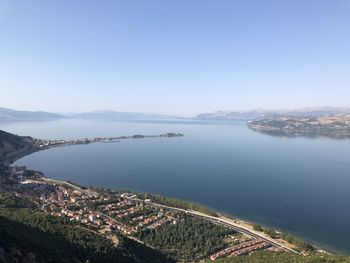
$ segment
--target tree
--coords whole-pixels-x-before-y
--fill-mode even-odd
[[[275,230],[271,229],[266,229],[265,228],[264,233],[268,234],[271,238],[275,239],[277,236],[277,234]]]
[[[258,231],[263,231],[263,229],[261,225],[255,224],[253,226],[253,230]]]

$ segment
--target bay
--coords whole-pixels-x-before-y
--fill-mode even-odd
[[[18,134],[40,138],[57,139],[70,139],[86,137],[109,137],[138,134],[148,135],[169,132],[182,132],[185,137],[123,140],[118,143],[81,145],[56,148],[34,153],[17,161],[16,165],[25,165],[30,169],[42,171],[49,177],[62,180],[70,180],[86,186],[90,185],[155,193],[199,203],[220,212],[289,232],[332,251],[350,255],[350,243],[348,239],[350,235],[350,140],[339,140],[324,138],[296,138],[274,137],[249,130],[243,122],[228,122],[177,120],[127,122],[65,119],[52,121],[0,123],[0,129]]]

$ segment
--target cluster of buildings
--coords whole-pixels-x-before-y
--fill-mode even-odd
[[[174,222],[171,212],[165,212],[161,209],[156,208],[142,202],[136,201],[121,197],[115,198],[111,198],[105,195],[90,191],[84,192],[64,186],[57,186],[55,191],[47,198],[42,198],[43,206],[45,210],[53,216],[66,217],[71,221],[75,221],[89,227],[102,228],[110,232],[115,228],[128,235],[148,229],[154,229],[166,223]]]
[[[115,138],[83,138],[83,139],[63,140],[51,140],[37,139],[33,139],[31,142],[32,146],[37,149],[44,148],[54,147],[56,146],[69,145],[86,144],[98,142],[111,142],[118,141],[113,139]]]
[[[256,240],[247,241],[234,246],[229,247],[214,254],[210,256],[210,259],[213,260],[230,256],[239,256],[249,254],[253,252],[266,249],[271,247],[271,244],[270,244],[259,239],[254,239]]]
[[[4,191],[11,192],[19,196],[27,197],[39,204],[43,210],[53,216],[64,218],[70,221],[87,227],[106,231],[110,233],[116,229],[128,235],[149,229],[154,229],[166,223],[175,223],[180,213],[153,206],[148,202],[133,199],[134,196],[129,194],[113,195],[75,188],[66,183],[58,184],[43,180],[35,180],[27,178],[19,181],[11,181],[11,183],[1,185]],[[25,167],[11,167],[9,177],[19,174],[25,171]]]
[[[55,187],[51,185],[31,183],[27,181],[23,181],[20,183],[1,184],[0,190],[3,191],[15,194],[16,196],[29,198],[31,200],[36,201],[40,199],[41,198],[47,198],[55,189]]]
[[[272,245],[266,242],[262,242],[255,245],[238,250],[232,253],[231,252],[231,256],[239,256],[244,255],[257,251],[263,250],[268,248]]]
[[[152,204],[150,199],[143,200],[137,199],[135,195],[129,193],[117,194],[110,194],[89,190],[85,190],[68,183],[47,180],[24,176],[26,171],[25,167],[16,166],[8,168],[6,180],[10,183],[0,184],[0,190],[14,193],[18,196],[27,197],[39,204],[44,211],[55,217],[60,217],[87,228],[96,230],[102,233],[109,234],[105,237],[111,237],[114,230],[118,230],[127,235],[132,235],[147,230],[153,230],[165,224],[174,224],[181,219],[182,213],[173,209],[165,208]],[[245,237],[241,237],[237,239],[234,238],[235,245],[232,245],[210,256],[210,260],[215,260],[220,258],[245,255],[262,250],[271,250],[278,249],[267,242],[260,239],[253,239]]]
[[[104,215],[97,211],[88,207],[87,204],[92,201],[106,199],[103,196],[91,191],[82,192],[78,190],[67,187],[61,186],[55,186],[54,191],[47,197],[41,197],[40,200],[43,205],[44,210],[49,213],[53,216],[66,218],[71,221],[78,223],[83,224],[90,227],[96,227],[96,228],[104,226],[112,228],[115,224],[114,220],[106,217]]]
[[[123,232],[127,234],[135,233],[141,231],[149,229],[154,229],[166,223],[176,223],[176,218],[178,215],[174,212],[166,211],[162,208],[156,207],[151,206],[151,204],[141,201],[137,201],[120,197],[119,200],[112,203],[106,204],[102,204],[97,207],[97,210],[102,212],[112,218],[115,218],[120,224],[116,227]]]
[[[177,133],[164,133],[166,134],[156,135],[139,135],[127,136],[113,137],[105,138],[99,137],[91,138],[87,138],[68,140],[49,140],[41,139],[27,138],[27,141],[31,144],[33,148],[37,149],[53,147],[56,146],[69,145],[86,144],[99,142],[102,143],[117,142],[122,139],[133,139],[144,138],[149,137],[147,138],[158,137],[179,137],[183,136],[183,134]]]

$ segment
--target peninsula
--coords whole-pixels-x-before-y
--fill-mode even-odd
[[[121,140],[132,139],[155,138],[164,138],[181,137],[184,135],[180,133],[168,133],[157,135],[134,135],[130,136],[108,137],[98,137],[77,139],[65,140],[57,140],[41,139],[33,138],[29,136],[20,136],[16,135],[0,130],[0,163],[3,162],[10,163],[24,156],[37,151],[44,150],[49,148],[56,147],[71,145],[78,145],[96,143],[113,143],[118,142]]]
[[[302,136],[309,137],[318,137],[343,138],[350,138],[350,115],[340,114],[342,115],[314,116],[307,116],[293,117],[284,115],[269,117],[251,121],[247,123],[248,127],[253,130],[272,135],[294,137]]]

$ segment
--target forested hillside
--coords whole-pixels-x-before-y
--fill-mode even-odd
[[[118,246],[114,246],[111,241],[104,237],[70,224],[62,219],[50,217],[39,210],[32,208],[36,206],[31,201],[4,194],[0,194],[0,262],[22,262],[26,260],[32,260],[29,262],[88,262],[129,262],[172,262],[161,253],[120,235]]]
[[[18,153],[27,149],[32,149],[32,145],[28,142],[30,141],[27,139],[31,137],[24,137],[16,135],[0,130],[0,163],[4,160]]]

